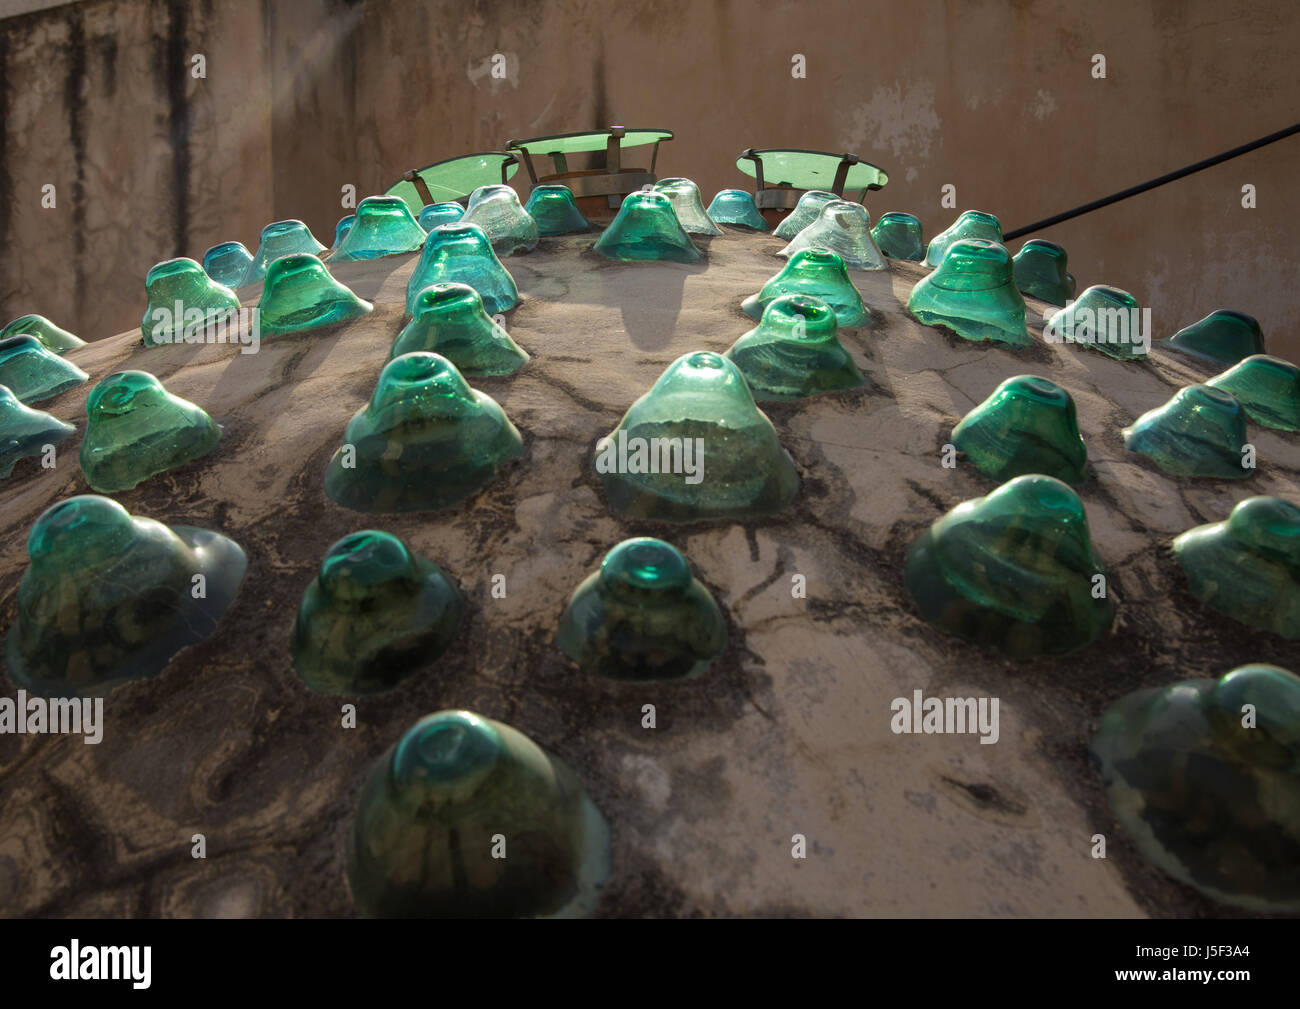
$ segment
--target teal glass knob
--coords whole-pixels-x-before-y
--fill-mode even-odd
[[[1027,242],[1013,258],[1014,275],[1016,286],[1024,294],[1056,306],[1065,306],[1075,293],[1074,278],[1067,271],[1068,257],[1065,248],[1053,242],[1035,239]]]
[[[88,380],[89,375],[75,365],[46,348],[36,336],[19,335],[0,339],[0,385],[6,386],[21,403],[28,404],[53,397]]]
[[[1004,380],[986,400],[967,414],[953,430],[951,442],[981,474],[1001,483],[1018,476],[1039,473],[1072,484],[1082,483],[1086,477],[1087,453],[1078,428],[1075,402],[1066,390],[1044,377],[1021,375]]]
[[[1066,654],[1093,642],[1110,628],[1116,607],[1107,590],[1104,572],[1094,553],[1084,506],[1073,490],[1055,478],[1036,474],[1013,478],[984,497],[962,502],[939,519],[914,543],[906,558],[905,583],[924,620],[966,641],[998,651],[1013,659]]]
[[[205,253],[201,264],[204,271],[211,280],[218,284],[233,290],[241,284],[253,257],[247,248],[241,242],[231,241],[212,246]]]
[[[6,639],[6,659],[10,675],[19,685],[47,697],[102,693],[122,682],[158,675],[176,652],[209,636],[234,598],[247,566],[240,546],[216,532],[185,526],[167,526],[152,519],[131,516],[120,504],[106,497],[84,494],[51,505],[35,522],[26,541],[31,564],[18,586],[17,617]]]
[[[831,307],[819,299],[804,295],[784,295],[770,302],[758,326],[741,336],[724,355],[741,370],[756,401],[797,399],[821,393],[861,387],[863,379],[853,359],[838,340],[835,313]]]
[[[368,196],[357,204],[353,225],[348,229],[330,258],[331,263],[377,259],[386,256],[413,252],[421,247],[427,234],[419,224],[404,201],[395,196]]]
[[[611,870],[609,827],[569,767],[514,728],[467,711],[441,711],[418,720],[380,759],[365,782],[347,846],[346,872],[357,911],[364,917],[567,918],[590,916]]]
[[[1260,325],[1256,319],[1242,312],[1220,309],[1160,342],[1165,348],[1181,352],[1216,365],[1234,365],[1247,357],[1266,353],[1265,341]]]
[[[573,593],[561,617],[557,645],[586,674],[636,681],[681,679],[701,675],[726,647],[726,623],[712,595],[693,575],[689,564],[677,549],[662,540],[643,537],[622,541],[605,556],[598,571],[587,577]]]
[[[1225,372],[1209,380],[1205,384],[1229,393],[1237,399],[1250,418],[1262,426],[1291,431],[1300,431],[1300,368],[1283,359],[1258,353],[1244,359]]]
[[[464,604],[459,588],[439,566],[410,550],[400,539],[382,531],[365,530],[348,535],[331,546],[300,604],[290,649],[295,670],[310,689],[329,694],[369,694],[389,689],[432,664],[449,648],[459,628]]]
[[[148,372],[129,370],[110,375],[95,386],[87,400],[88,427],[80,449],[80,464],[89,487],[101,493],[113,493],[130,489],[152,476],[188,463],[214,449],[221,437],[221,429],[201,407],[166,391],[161,382]]]
[[[910,293],[906,308],[923,324],[950,329],[962,338],[973,341],[988,341],[1016,347],[1030,346],[1034,341],[1026,327],[1026,308],[1023,298],[1014,284],[1011,257],[1001,245],[980,239],[960,239],[950,244],[939,267],[918,281]]]
[[[240,312],[240,300],[232,289],[214,281],[194,259],[176,258],[156,264],[146,276],[145,285],[147,304],[142,320],[141,329],[144,345],[150,347],[185,342],[188,338],[199,337],[205,329],[229,318],[230,314]]]
[[[724,233],[710,217],[703,206],[701,193],[694,182],[685,178],[666,178],[654,184],[654,191],[662,194],[668,198],[683,230],[688,234],[715,235]]]
[[[728,189],[717,192],[706,211],[707,216],[718,224],[724,224],[748,228],[756,231],[769,232],[771,228],[758,210],[752,195],[745,190]]]
[[[414,351],[391,360],[382,371],[371,399],[348,423],[344,443],[329,463],[325,478],[326,494],[340,505],[369,514],[444,509],[469,498],[493,480],[508,462],[522,454],[522,437],[493,398],[470,388],[454,365],[441,355]]]
[[[683,229],[668,197],[662,193],[637,191],[626,197],[613,221],[597,240],[593,248],[598,253],[614,260],[625,261],[665,261],[692,263],[699,261],[703,256]]]
[[[891,258],[920,262],[924,260],[926,251],[922,241],[922,223],[913,215],[900,212],[888,212],[880,217],[871,233],[876,244],[883,254]]]
[[[562,185],[540,185],[533,188],[524,209],[535,221],[541,236],[554,236],[590,230],[591,224],[579,208],[570,189]]]
[[[800,484],[794,463],[780,444],[770,420],[757,407],[743,375],[732,361],[712,352],[692,352],[675,360],[650,389],[631,406],[613,432],[597,443],[595,465],[612,509],[619,515],[669,521],[721,520],[771,514],[786,508]]]
[[[480,186],[471,193],[465,213],[459,222],[463,224],[473,224],[482,228],[498,257],[504,258],[519,252],[531,251],[538,245],[539,229],[537,223],[523,208],[514,189],[507,184]]]
[[[305,223],[295,218],[269,224],[261,232],[259,247],[240,286],[263,282],[271,264],[275,259],[291,254],[304,253],[317,256],[326,249],[318,242]]]
[[[353,226],[357,217],[354,213],[340,218],[336,225],[334,240],[330,250],[336,250]]]
[[[1289,914],[1300,912],[1300,714],[1300,677],[1274,666],[1256,664],[1238,667],[1219,679],[1192,679],[1128,694],[1105,711],[1090,748],[1100,770],[1110,810],[1145,858],[1165,873],[1219,902],[1257,912]]]
[[[1249,626],[1271,631],[1291,640],[1300,636],[1300,508],[1280,498],[1259,496],[1246,499],[1235,506],[1226,521],[1198,526],[1173,539],[1174,552],[1196,597],[1222,613]]]
[[[980,240],[999,245],[1004,245],[1000,221],[994,215],[979,211],[971,210],[961,213],[950,227],[933,238],[928,246],[924,262],[931,267],[938,267],[942,262],[950,246],[958,241],[967,240]]]
[[[463,375],[509,375],[519,368],[530,358],[485,311],[481,297],[471,286],[458,283],[434,284],[422,291],[417,299],[413,316],[397,337],[390,352],[390,360],[407,353],[422,351],[437,353],[448,359]]]
[[[422,208],[418,218],[418,222],[427,233],[439,225],[459,222],[466,211],[459,203],[453,201],[426,205]]]
[[[261,335],[287,334],[335,324],[363,316],[373,310],[372,304],[360,298],[351,290],[333,277],[319,258],[306,252],[279,257],[272,263],[266,274],[258,308]]]
[[[1195,385],[1182,388],[1165,404],[1144,414],[1121,432],[1128,450],[1149,457],[1162,471],[1178,476],[1243,479],[1253,475],[1253,453],[1249,453],[1244,410],[1231,394],[1206,385]]]
[[[46,445],[56,445],[76,430],[75,426],[58,419],[48,413],[25,406],[8,387],[0,384],[0,478],[8,478],[11,474],[14,466],[21,458],[43,454]]]
[[[480,293],[486,311],[492,315],[507,312],[519,303],[519,295],[514,280],[498,259],[486,234],[478,225],[463,222],[436,226],[429,232],[420,257],[408,283],[406,304],[407,314],[414,315],[416,299],[425,288],[440,283],[465,283]]]
[[[860,294],[849,278],[844,262],[837,254],[823,249],[811,248],[794,253],[780,272],[764,284],[759,292],[744,300],[740,308],[751,318],[760,319],[770,303],[783,295],[803,295],[816,298],[828,304],[834,310],[838,327],[868,326],[870,316]]]
[[[1088,287],[1074,302],[1047,318],[1044,328],[1044,339],[1049,343],[1065,343],[1076,344],[1100,351],[1117,360],[1125,361],[1146,357],[1150,348],[1149,311],[1144,311],[1132,295],[1120,289],[1101,285]]]
[[[848,268],[863,270],[877,270],[888,269],[888,265],[872,238],[869,214],[863,206],[849,201],[836,200],[825,204],[816,220],[798,233],[777,255],[788,257],[803,249],[820,248],[838,254]]]
[[[778,223],[773,232],[775,237],[787,240],[794,238],[798,233],[817,219],[823,206],[841,198],[832,192],[817,190],[809,190],[802,194],[793,211]]]
[[[0,330],[0,340],[19,335],[29,335],[35,337],[47,350],[60,355],[83,346],[85,342],[73,334],[62,329],[43,316],[30,314],[15,319]]]

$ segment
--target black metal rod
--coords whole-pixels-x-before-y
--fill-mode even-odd
[[[1008,241],[1021,236],[1082,215],[1221,163],[1300,132],[1300,122],[1287,128],[1178,170],[1053,216],[1004,234],[1004,240]]]

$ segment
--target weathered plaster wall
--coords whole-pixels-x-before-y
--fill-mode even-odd
[[[262,226],[275,218],[302,217],[327,241],[341,210],[340,186],[353,182],[361,195],[384,189],[401,170],[519,137],[619,123],[668,127],[678,135],[661,154],[660,175],[688,174],[706,191],[745,184],[733,161],[746,145],[849,149],[888,168],[893,181],[868,207],[916,212],[932,235],[956,215],[939,205],[942,185],[956,185],[958,206],[990,210],[1012,229],[1288,125],[1296,118],[1293,54],[1300,46],[1300,21],[1290,0],[1105,0],[1082,7],[1064,0],[932,2],[673,0],[587,0],[460,2],[301,0],[296,3],[126,0],[65,5],[0,21],[0,194],[0,316],[41,311],[92,340],[134,325],[143,307],[141,280],[153,262],[234,238],[253,245]],[[1067,246],[1079,282],[1125,286],[1152,308],[1157,337],[1222,306],[1259,316],[1274,351],[1300,358],[1290,225],[1300,214],[1293,178],[1300,138],[1293,139],[1041,234]],[[508,80],[492,79],[487,68],[494,52],[507,56]],[[41,185],[57,185],[57,208],[41,209]],[[207,58],[207,79],[190,78],[193,53]],[[1090,76],[1094,53],[1107,56],[1107,79]],[[1242,209],[1241,186],[1256,186],[1258,208]],[[794,53],[807,58],[807,79],[791,78]]]

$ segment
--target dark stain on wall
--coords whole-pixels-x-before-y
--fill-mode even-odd
[[[162,44],[166,94],[168,106],[168,132],[173,157],[171,178],[172,200],[173,256],[183,256],[188,247],[189,219],[189,184],[191,167],[189,102],[186,92],[191,65],[186,39],[188,3],[184,0],[167,0],[167,34]]]
[[[0,124],[0,191],[9,195],[0,208],[0,250],[5,250],[6,254],[0,261],[7,258],[10,248],[9,240],[11,227],[10,217],[14,198],[13,184],[8,162],[9,149],[8,138],[9,108],[11,99],[8,70],[9,44],[9,34],[0,34],[0,116],[4,117]],[[7,300],[11,295],[8,278],[0,265],[0,295]]]
[[[85,269],[86,235],[86,160],[88,151],[86,113],[87,55],[85,35],[84,10],[78,7],[68,12],[68,40],[66,44],[66,74],[64,84],[64,104],[67,115],[71,167],[74,173],[71,187],[72,237],[74,252],[73,268],[74,272],[73,298],[78,318],[84,313],[87,288]]]

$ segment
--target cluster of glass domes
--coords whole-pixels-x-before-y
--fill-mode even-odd
[[[683,229],[672,203],[663,192],[639,192],[627,195],[614,219],[594,245],[594,251],[608,258],[621,261],[664,261],[691,263],[699,261],[703,256]]]
[[[1078,428],[1075,403],[1069,393],[1057,384],[1039,376],[1021,375],[1004,380],[989,398],[967,414],[952,431],[952,443],[981,474],[1000,482],[1026,474],[1043,474],[1071,484],[1082,483],[1086,476],[1087,452]]]
[[[1162,346],[1220,365],[1234,365],[1251,355],[1260,355],[1266,352],[1264,337],[1259,322],[1247,314],[1222,308],[1160,342]]]
[[[924,260],[926,251],[922,241],[922,223],[913,215],[900,212],[888,212],[880,217],[871,232],[874,241],[883,254],[891,258],[920,262]]]
[[[782,220],[773,231],[775,237],[788,240],[793,238],[801,231],[816,220],[825,204],[841,199],[835,193],[821,190],[809,190],[802,194],[793,211]]]
[[[361,512],[375,513],[435,510],[450,507],[480,491],[511,460],[522,454],[522,437],[493,398],[470,388],[452,362],[437,354],[413,351],[391,360],[383,370],[370,401],[348,422],[343,445],[330,461],[325,478],[325,493],[338,504]]]
[[[717,192],[706,211],[708,217],[716,223],[744,227],[763,232],[771,231],[770,227],[759,211],[751,194],[742,190],[728,189]]]
[[[778,254],[782,256],[790,256],[802,250],[817,248],[830,251],[840,256],[847,267],[862,270],[876,270],[887,269],[888,265],[872,237],[869,213],[859,204],[843,200],[834,200],[823,205],[817,218],[793,238]]]
[[[1300,677],[1275,666],[1247,664],[1217,679],[1187,679],[1167,687],[1140,690],[1121,699],[1106,711],[1090,747],[1100,766],[1110,809],[1145,857],[1166,873],[1214,899],[1253,911],[1290,914],[1300,911],[1300,701]]]
[[[364,530],[346,536],[331,546],[300,604],[290,646],[294,666],[303,681],[316,691],[339,694],[366,694],[388,689],[433,663],[448,649],[460,625],[464,599],[456,585],[438,565],[411,551],[400,539],[382,531]]]
[[[592,226],[579,208],[570,189],[562,185],[538,185],[532,191],[524,208],[536,223],[541,236],[555,236],[587,230]]]
[[[259,246],[239,287],[263,281],[271,264],[275,259],[292,254],[303,253],[317,256],[326,249],[318,242],[305,223],[300,220],[293,219],[270,223],[261,232]]]
[[[788,505],[800,483],[794,463],[780,444],[770,420],[757,408],[745,378],[733,362],[713,352],[692,352],[675,360],[650,389],[631,406],[613,432],[597,444],[595,465],[613,511],[627,516],[675,521],[739,518],[775,513]]]
[[[802,295],[816,298],[830,306],[835,313],[837,325],[841,327],[865,326],[869,321],[869,313],[860,294],[849,278],[844,262],[836,253],[823,249],[811,248],[794,253],[781,271],[763,285],[761,290],[743,301],[741,309],[752,318],[759,319],[774,300],[785,295]]]
[[[706,212],[699,189],[693,181],[683,178],[669,178],[658,181],[654,187],[654,191],[662,194],[668,198],[681,227],[686,233],[712,236],[721,235],[722,231]]]
[[[10,476],[14,466],[21,458],[42,454],[46,445],[56,445],[76,430],[75,426],[62,421],[48,413],[25,406],[8,387],[0,384],[0,479]]]
[[[1130,294],[1117,288],[1101,285],[1088,287],[1074,302],[1047,318],[1043,335],[1047,342],[1076,344],[1100,351],[1117,360],[1126,361],[1145,357],[1150,347],[1150,334],[1145,331],[1144,313],[1136,299]]]
[[[950,227],[932,239],[927,248],[925,263],[932,268],[940,266],[950,246],[959,241],[968,240],[978,240],[1000,245],[1004,244],[1000,221],[995,216],[981,211],[970,210],[961,213]]]
[[[905,583],[922,616],[930,623],[961,638],[1018,659],[1069,653],[1090,643],[1109,630],[1116,609],[1106,586],[1104,571],[1094,553],[1087,519],[1081,500],[1065,483],[1048,476],[1034,474],[1015,477],[984,497],[963,502],[935,522],[910,548],[905,567]]]
[[[1063,307],[1074,296],[1076,288],[1074,278],[1067,270],[1068,257],[1064,248],[1053,242],[1035,239],[1027,242],[1013,258],[1014,277],[1016,285],[1022,293],[1054,305]]]
[[[204,271],[212,281],[227,288],[234,289],[242,284],[253,256],[241,242],[231,241],[212,246],[205,253],[201,264]]]
[[[427,235],[402,199],[391,196],[372,196],[362,199],[357,206],[353,221],[336,245],[331,257],[331,263],[374,259],[389,255],[412,252],[421,247]]]
[[[7,387],[21,403],[28,404],[53,397],[88,380],[88,374],[78,367],[50,350],[34,335],[18,335],[0,339],[0,385]]]
[[[1290,431],[1300,431],[1300,368],[1283,359],[1267,355],[1258,354],[1247,357],[1223,373],[1209,380],[1205,384],[1231,394],[1237,399],[1250,418],[1263,426]]]
[[[627,680],[678,679],[700,675],[726,646],[725,620],[711,594],[693,575],[689,564],[677,549],[662,540],[644,537],[622,541],[603,558],[599,571],[585,579],[574,592],[561,617],[557,644],[585,673]]]
[[[1026,327],[1026,305],[1014,282],[1012,259],[1002,245],[981,239],[957,239],[946,246],[942,261],[912,288],[906,307],[923,324],[947,328],[966,340],[987,341],[1018,347],[1029,346],[1033,340]],[[935,238],[930,245],[932,254],[940,238]]]
[[[332,276],[319,257],[308,253],[297,253],[280,257],[273,262],[265,276],[262,294],[258,304],[260,333],[268,336],[302,331],[347,321],[369,313],[373,307]]]
[[[390,353],[390,359],[415,351],[435,352],[446,358],[467,376],[512,374],[530,358],[485,311],[481,298],[471,286],[458,283],[442,283],[426,288],[417,298],[412,318],[397,337]]]
[[[494,315],[508,311],[518,305],[519,297],[515,281],[499,260],[486,233],[477,224],[461,222],[436,226],[429,232],[420,257],[408,282],[406,302],[407,314],[414,315],[417,297],[427,288],[438,283],[465,283],[478,292],[488,313]]]
[[[198,262],[187,258],[176,258],[159,263],[150,270],[145,281],[147,304],[141,324],[143,343],[150,347],[184,342],[188,339],[200,337],[204,329],[240,310],[240,300],[233,290],[213,280]]]
[[[246,569],[246,557],[237,544],[216,532],[181,525],[170,527],[152,519],[131,516],[120,504],[106,497],[87,495],[67,499],[48,508],[34,523],[26,542],[31,563],[18,588],[17,617],[6,639],[6,661],[11,677],[24,688],[51,697],[101,692],[125,681],[158,675],[176,652],[209,636],[234,597]]]
[[[460,220],[461,224],[478,226],[482,229],[497,256],[504,257],[534,249],[539,242],[539,226],[530,214],[526,212],[513,188],[503,184],[480,186],[471,194],[465,213]]]
[[[47,350],[60,355],[85,345],[85,341],[56,325],[48,319],[39,315],[29,314],[13,320],[0,330],[0,341],[19,335],[29,335],[35,337]]]
[[[1183,388],[1167,403],[1144,414],[1122,432],[1126,448],[1149,458],[1164,472],[1179,476],[1243,479],[1254,474],[1245,448],[1248,443],[1244,410],[1231,394],[1207,385],[1194,385]]]
[[[511,726],[465,711],[444,711],[421,718],[378,760],[364,786],[347,846],[347,875],[357,911],[365,917],[578,917],[591,914],[610,871],[610,833],[605,821],[569,767]]]
[[[804,295],[784,295],[769,302],[759,326],[741,336],[724,355],[741,370],[756,400],[786,400],[862,386],[863,379],[853,359],[838,340],[835,313],[831,307],[819,299]]]

